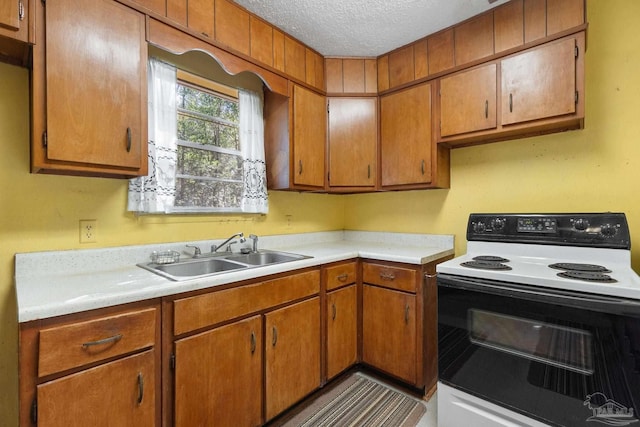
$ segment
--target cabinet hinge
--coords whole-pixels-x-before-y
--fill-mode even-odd
[[[20,0],[19,3],[19,20],[22,21],[24,20],[24,5],[22,0]]]
[[[32,403],[30,415],[32,423],[37,424],[38,413],[37,412],[37,400],[35,397]]]
[[[173,371],[175,371],[176,364],[176,360],[175,353],[172,353],[170,356],[170,369]]]
[[[47,131],[44,131],[42,137],[42,142],[43,148],[45,148],[46,149],[48,145],[48,140]]]
[[[579,55],[579,47],[577,46],[575,46],[575,57],[577,58]]]
[[[575,103],[578,104],[579,98],[579,93],[577,90],[575,93]]]

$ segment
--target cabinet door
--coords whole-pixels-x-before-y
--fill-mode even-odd
[[[364,284],[363,289],[363,361],[372,366],[402,379],[413,384],[417,383],[416,306],[416,295],[372,286]]]
[[[37,386],[37,425],[43,427],[94,427],[127,426],[136,427],[156,425],[156,378],[153,349],[143,353],[131,356],[70,375]]]
[[[327,294],[327,375],[329,380],[352,365],[356,362],[357,354],[357,299],[356,286],[352,285]]]
[[[260,316],[255,316],[248,319],[179,340],[175,343],[175,426],[181,427],[202,426],[256,426],[261,424],[262,392],[262,320]]]
[[[147,53],[144,16],[127,7],[109,0],[57,0],[46,6],[46,89],[47,155],[49,160],[137,169],[146,166],[146,84],[146,67]]]
[[[496,109],[497,95],[496,64],[492,63],[441,79],[440,88],[441,115],[440,120],[442,137],[495,128],[496,124]]]
[[[205,37],[213,39],[214,37],[214,29],[215,5],[213,0],[189,0],[187,3],[187,27]]]
[[[331,98],[329,106],[329,178],[331,187],[357,186],[370,187],[374,186],[376,181],[377,133],[377,98]]]
[[[22,0],[2,0],[0,3],[0,28],[6,28],[13,31],[18,31],[21,26],[21,10],[24,10],[24,5]]]
[[[294,162],[292,170],[294,185],[324,187],[325,163],[326,124],[326,106],[325,97],[299,86],[294,86],[293,93],[293,140]]]
[[[266,404],[266,420],[269,420],[320,386],[320,312],[319,297],[315,298],[274,311],[265,315],[266,340],[265,344],[266,370],[265,398]]]
[[[573,37],[542,46],[501,61],[502,87],[502,124],[506,125],[575,113],[576,109],[576,41]]]
[[[381,178],[382,186],[429,183],[432,179],[432,165],[431,88],[431,84],[421,84],[405,90],[381,97]]]

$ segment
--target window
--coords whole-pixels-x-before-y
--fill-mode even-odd
[[[128,210],[149,213],[204,212],[241,212],[266,213],[268,209],[266,186],[266,168],[264,157],[262,102],[258,94],[241,89],[234,89],[180,70],[168,64],[151,59],[149,65],[149,176],[130,180]]]
[[[198,80],[185,73],[178,72],[177,91],[177,160],[176,189],[174,207],[179,208],[239,209],[243,191],[243,160],[240,148],[239,127],[239,106],[237,90],[225,88],[228,95],[191,83]]]

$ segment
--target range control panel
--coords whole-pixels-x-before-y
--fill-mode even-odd
[[[565,214],[485,214],[475,213],[470,215],[467,230],[467,241],[486,241],[579,246],[630,249],[630,235],[625,213],[587,213]]]

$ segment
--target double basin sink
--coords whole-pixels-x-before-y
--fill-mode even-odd
[[[223,254],[208,255],[168,264],[159,264],[151,262],[137,265],[152,272],[175,281],[191,279],[195,278],[215,275],[228,272],[277,264],[306,259],[311,257],[303,255],[277,251],[267,250],[260,250],[260,251],[247,254]]]

